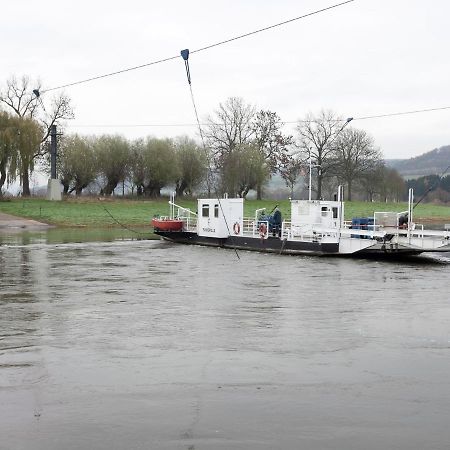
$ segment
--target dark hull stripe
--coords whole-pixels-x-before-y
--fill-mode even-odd
[[[282,240],[277,237],[271,237],[264,239],[242,236],[231,236],[227,238],[219,238],[198,236],[196,233],[186,232],[173,232],[155,231],[156,234],[174,242],[188,244],[247,250],[276,253],[291,254],[307,254],[324,255],[339,254],[339,245],[335,243],[302,242]]]

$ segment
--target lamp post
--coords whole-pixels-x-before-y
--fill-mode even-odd
[[[308,200],[311,201],[312,199],[312,169],[315,168],[319,168],[319,171],[321,166],[317,164],[312,165],[311,149],[310,147],[309,152],[309,183],[308,194],[309,192]]]

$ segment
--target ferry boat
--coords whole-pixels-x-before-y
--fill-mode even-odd
[[[336,201],[313,200],[291,200],[291,208],[290,217],[284,221],[279,210],[267,215],[264,210],[256,210],[253,217],[244,217],[244,200],[240,198],[222,198],[199,199],[197,212],[177,205],[173,196],[169,200],[171,216],[152,220],[154,232],[163,238],[177,243],[190,244],[285,254],[334,255],[370,256],[383,257],[407,255],[417,255],[424,252],[450,252],[450,238],[449,225],[443,230],[427,230],[423,225],[413,222],[413,191],[409,191],[408,211],[398,212],[375,212],[372,218],[355,218],[348,222],[344,220],[344,203],[342,199],[342,188],[339,189]],[[177,229],[164,225],[165,220],[169,223],[182,221]]]

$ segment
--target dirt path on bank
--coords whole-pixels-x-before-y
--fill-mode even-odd
[[[0,232],[25,231],[39,230],[43,230],[52,227],[50,225],[33,220],[18,217],[3,213],[0,212]]]

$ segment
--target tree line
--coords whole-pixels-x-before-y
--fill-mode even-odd
[[[59,157],[57,161],[58,174],[65,194],[72,194],[81,195],[84,189],[88,187],[93,187],[102,195],[109,196],[116,192],[117,188],[127,186],[127,191],[138,196],[157,197],[161,196],[161,189],[167,186],[175,186],[177,195],[181,196],[186,194],[190,195],[205,181],[207,170],[206,157],[194,140],[187,137],[182,137],[175,139],[159,139],[150,137],[130,141],[121,136],[114,135],[90,136],[69,135],[61,138],[59,144]]]
[[[251,188],[257,192],[257,198],[261,198],[263,188],[275,174],[279,174],[293,195],[299,183],[309,179],[308,175],[309,169],[314,172],[311,189],[317,199],[326,196],[330,198],[340,184],[346,186],[346,198],[350,201],[355,192],[360,197],[372,201],[376,199],[398,201],[403,200],[406,191],[403,179],[396,171],[385,166],[382,152],[375,144],[374,139],[363,130],[348,126],[348,121],[331,111],[323,110],[316,114],[308,114],[305,118],[298,121],[295,135],[287,135],[282,132],[284,125],[278,115],[271,111],[259,111],[239,98],[230,98],[224,103],[207,119],[205,135],[211,158],[218,175],[220,190],[244,197]]]
[[[309,179],[308,171],[313,170],[312,189],[315,198],[330,196],[339,183],[346,186],[347,199],[351,200],[354,195],[368,199],[403,200],[406,185],[398,174],[384,165],[382,154],[371,136],[364,131],[348,125],[348,121],[331,111],[321,111],[298,121],[294,135],[283,133],[284,125],[277,113],[269,110],[259,110],[240,98],[230,97],[205,119],[202,144],[186,136],[173,139],[159,139],[151,137],[134,140],[115,135],[87,136],[64,134],[58,138],[58,175],[65,193],[80,195],[88,188],[104,195],[116,193],[118,186],[128,186],[127,191],[138,196],[159,197],[164,187],[174,187],[178,195],[191,195],[195,192],[245,197],[253,189],[259,199],[263,196],[264,189],[273,176],[279,175],[292,194]],[[4,105],[0,113],[0,193],[4,185],[20,179],[23,195],[29,195],[29,176],[38,164],[48,165],[48,141],[50,126],[73,116],[69,98],[62,94],[54,98],[50,107],[45,108],[36,92],[30,95],[31,84],[27,77],[19,79],[11,78],[0,92],[0,104]]]
[[[429,175],[409,180],[406,183],[408,189],[413,188],[416,200],[424,196],[424,200],[446,203],[450,202],[450,175],[445,176],[433,175]]]

